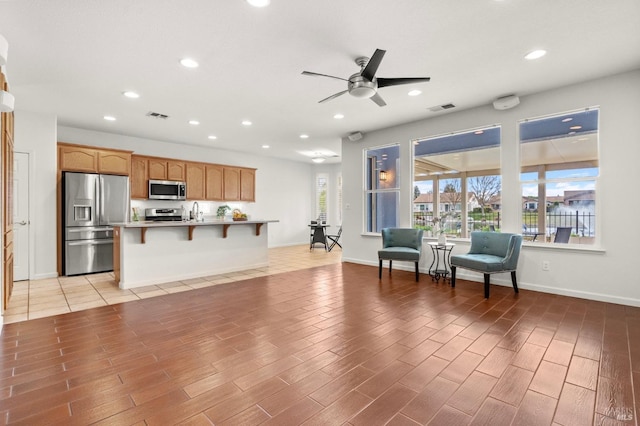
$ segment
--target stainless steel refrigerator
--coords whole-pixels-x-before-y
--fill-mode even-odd
[[[64,224],[64,276],[109,271],[113,270],[113,227],[109,224],[128,221],[130,199],[129,194],[129,178],[124,176],[105,175],[67,172],[63,174]]]

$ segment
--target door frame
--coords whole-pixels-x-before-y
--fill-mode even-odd
[[[14,162],[16,154],[23,154],[27,155],[27,164],[28,170],[27,177],[28,205],[27,209],[28,233],[28,256],[27,261],[28,265],[27,272],[27,280],[34,278],[35,240],[35,233],[32,229],[33,222],[32,217],[32,207],[34,204],[34,192],[32,189],[32,182],[35,182],[35,171],[33,165],[33,160],[34,154],[32,150],[14,149]],[[15,246],[14,244],[14,265],[15,263]]]

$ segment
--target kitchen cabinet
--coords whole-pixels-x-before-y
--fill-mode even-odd
[[[189,200],[205,200],[205,163],[186,162],[186,185],[187,193],[186,198]]]
[[[251,169],[242,168],[240,171],[240,197],[241,201],[248,201],[255,202],[255,169]]]
[[[147,157],[132,155],[131,160],[130,186],[132,199],[148,199],[148,161]]]
[[[131,169],[131,152],[125,152],[106,150],[97,150],[97,172],[104,174],[122,175],[129,176]]]
[[[186,166],[185,162],[162,158],[149,157],[148,160],[149,179],[177,181],[185,181],[186,173]]]
[[[128,176],[130,174],[131,160],[131,151],[127,151],[102,149],[79,145],[58,143],[58,165],[60,171],[68,171],[122,175]]]
[[[255,169],[235,167],[224,167],[224,199],[231,201],[255,201]]]
[[[240,168],[234,167],[223,167],[224,191],[224,200],[231,201],[240,201]]]
[[[94,149],[68,145],[59,145],[58,155],[59,163],[59,169],[62,171],[72,171],[93,173],[98,171],[98,152]]]
[[[211,164],[207,164],[205,167],[205,199],[208,200],[219,201],[224,199],[223,182],[223,166]]]

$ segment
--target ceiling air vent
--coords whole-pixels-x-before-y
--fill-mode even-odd
[[[446,104],[435,106],[428,108],[430,111],[435,112],[441,111],[453,108],[455,108],[455,105],[451,103],[447,103],[449,104]]]
[[[150,111],[145,115],[148,117],[165,120],[169,118],[169,116],[164,114],[159,113]]]

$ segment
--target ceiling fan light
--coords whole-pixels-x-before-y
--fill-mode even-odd
[[[325,158],[323,157],[316,157],[312,158],[312,160],[314,163],[321,163],[325,161]]]
[[[369,98],[373,96],[376,92],[376,90],[372,88],[362,86],[364,87],[356,87],[352,89],[349,93],[353,96],[359,98]]]

